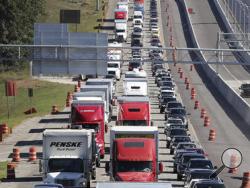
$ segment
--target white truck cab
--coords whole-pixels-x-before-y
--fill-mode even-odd
[[[116,40],[119,42],[127,41],[127,21],[125,20],[115,20],[115,30]]]
[[[138,26],[139,22],[143,27],[143,15],[141,11],[134,11],[133,21],[133,25],[137,24]]]
[[[120,61],[111,61],[113,62],[108,62],[108,66],[107,71],[109,72],[113,72],[111,71],[115,72],[115,76],[116,80],[120,80],[121,76],[121,68]]]

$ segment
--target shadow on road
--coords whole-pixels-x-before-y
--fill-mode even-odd
[[[41,123],[68,123],[69,122],[69,118],[56,118],[50,119],[52,118],[48,119],[44,119],[46,118],[42,119],[38,122]]]
[[[19,141],[14,145],[17,146],[41,146],[43,142],[41,141],[43,140],[31,140],[27,141]]]
[[[10,179],[12,180],[8,179],[5,178],[0,181],[4,182],[37,182],[42,181],[42,177],[17,177],[14,179]]]
[[[20,153],[20,158],[23,159],[28,159],[29,157],[29,153]],[[37,158],[42,158],[42,152],[37,152]],[[11,154],[13,153],[9,154],[8,158],[11,158],[9,159],[13,158],[13,154]]]
[[[46,129],[42,128],[37,128],[39,129],[30,129],[29,133],[41,133]]]

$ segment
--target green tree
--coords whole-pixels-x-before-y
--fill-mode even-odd
[[[28,44],[32,43],[33,37],[33,25],[41,14],[44,12],[45,0],[0,0],[0,44]],[[15,56],[16,52],[10,49],[1,49],[0,52],[1,57],[5,58],[9,58]],[[18,63],[12,61],[8,61],[4,60],[3,64],[5,68],[13,66],[17,67]]]

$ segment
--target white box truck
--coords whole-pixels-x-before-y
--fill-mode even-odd
[[[86,129],[79,130],[61,129],[52,129],[43,131],[43,159],[41,163],[40,169],[43,173],[43,183],[52,183],[60,184],[64,186],[77,187],[90,187],[90,180],[96,178],[96,146],[94,132],[90,130],[84,130]]]
[[[123,85],[124,95],[125,95],[129,96],[127,95],[139,96],[137,95],[142,96],[140,95],[144,96],[147,96],[148,94],[147,79],[145,78],[125,78],[123,81]]]
[[[113,79],[104,79],[106,78],[102,79],[99,78],[95,79],[89,79],[86,81],[86,85],[102,85],[100,86],[104,85],[108,85],[110,90],[110,95],[111,95],[110,97],[112,101],[113,97],[114,93],[115,95],[115,87],[113,81]]]

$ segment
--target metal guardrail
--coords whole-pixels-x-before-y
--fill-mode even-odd
[[[173,55],[175,57],[176,63],[199,64],[218,64],[222,65],[226,64],[239,65],[247,65],[249,64],[239,62],[227,62],[225,61],[221,62],[215,57],[219,54],[223,54],[224,56],[228,56],[232,52],[250,52],[250,49],[223,49],[201,48],[193,48],[171,47],[163,47],[159,48],[151,47],[120,47],[98,46],[71,45],[32,45],[26,44],[28,45],[8,44],[0,44],[0,51],[11,51],[14,55],[11,57],[7,57],[1,56],[0,61],[8,60],[19,61],[53,61],[80,61],[117,61],[115,60],[110,60],[106,58],[100,59],[80,59],[76,57],[70,57],[67,52],[72,49],[95,49],[120,50],[122,53],[122,55],[126,53],[127,54],[132,50],[137,50],[146,51],[160,49],[158,50],[166,51],[167,57],[168,60],[161,61],[164,63],[171,63]],[[211,54],[211,60],[205,63],[198,60],[196,61],[185,60],[185,55],[192,53],[199,53],[197,52],[207,53]],[[35,50],[47,50],[50,52],[48,57],[41,59],[38,55],[34,56]],[[145,57],[141,62],[147,62],[160,61],[158,60],[153,60],[149,58]],[[58,51],[66,53],[64,55],[59,57],[58,55]],[[123,62],[131,61],[131,59],[127,59],[121,58],[123,59],[118,61],[125,61]],[[249,65],[250,67],[250,61]]]

